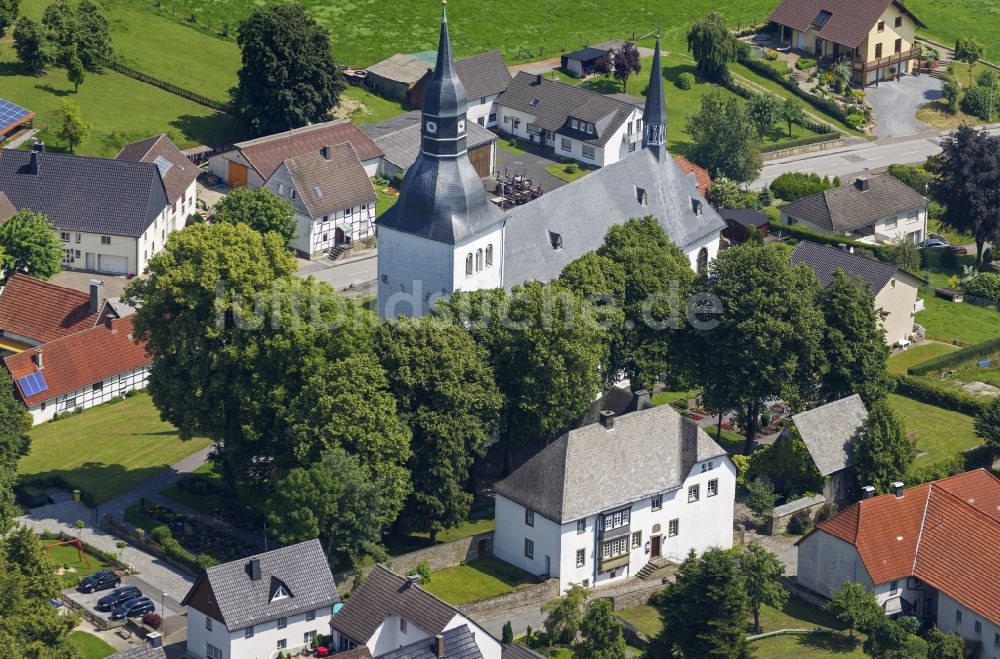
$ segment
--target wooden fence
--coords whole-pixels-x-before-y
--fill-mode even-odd
[[[209,108],[222,112],[231,113],[232,107],[230,103],[211,99],[195,92],[182,88],[126,66],[115,60],[104,60],[101,64],[115,71],[141,82],[155,86],[168,92],[182,97]]]

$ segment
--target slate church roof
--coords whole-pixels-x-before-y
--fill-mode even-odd
[[[259,578],[252,579],[251,558],[241,559],[208,568],[198,579],[180,604],[186,606],[191,603],[193,595],[207,582],[223,623],[231,631],[308,611],[331,606],[340,600],[335,583],[319,540],[314,539],[251,557],[259,561]],[[284,586],[290,596],[278,599],[273,598],[278,585]]]
[[[613,430],[597,423],[567,432],[530,459],[494,488],[496,492],[558,523],[564,523],[681,487],[693,466],[698,462],[728,455],[696,422],[680,415],[669,406],[663,405],[615,417]]]
[[[855,394],[844,398],[795,415],[792,418],[799,433],[820,473],[826,476],[854,465],[852,446],[855,437],[867,418],[868,412],[859,395]]]

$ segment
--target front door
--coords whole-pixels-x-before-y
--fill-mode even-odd
[[[651,537],[651,557],[653,558],[660,557],[661,553],[661,538],[658,534]]]

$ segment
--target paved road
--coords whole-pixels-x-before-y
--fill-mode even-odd
[[[303,278],[311,275],[316,279],[330,284],[335,290],[343,292],[352,297],[360,297],[374,293],[373,285],[377,275],[377,250],[372,250],[361,257],[334,262],[326,258],[315,261],[299,260],[298,275]]]
[[[759,189],[784,172],[795,171],[842,178],[884,168],[893,163],[921,163],[929,156],[940,152],[939,140],[942,134],[937,131],[929,131],[911,137],[883,140],[850,145],[841,148],[789,157],[767,162],[759,179],[751,184],[751,189]],[[992,134],[1000,136],[1000,125],[996,124],[989,129]]]

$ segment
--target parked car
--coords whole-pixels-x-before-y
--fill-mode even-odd
[[[111,614],[110,620],[120,620],[129,617],[139,617],[146,613],[154,610],[155,606],[152,600],[147,597],[140,597],[128,601],[115,608]]]
[[[84,593],[91,593],[112,588],[117,588],[121,582],[121,578],[115,573],[111,571],[99,571],[83,578],[79,583],[77,587],[78,591]]]
[[[951,249],[952,252],[957,255],[964,255],[968,254],[968,249],[963,246],[952,246]]]
[[[127,601],[137,598],[142,596],[141,590],[135,586],[124,586],[117,588],[107,595],[100,598],[97,603],[95,608],[100,611],[111,611]]]
[[[918,245],[919,248],[932,250],[939,249],[943,249],[950,246],[950,244],[947,240],[941,239],[930,239],[922,241]]]

